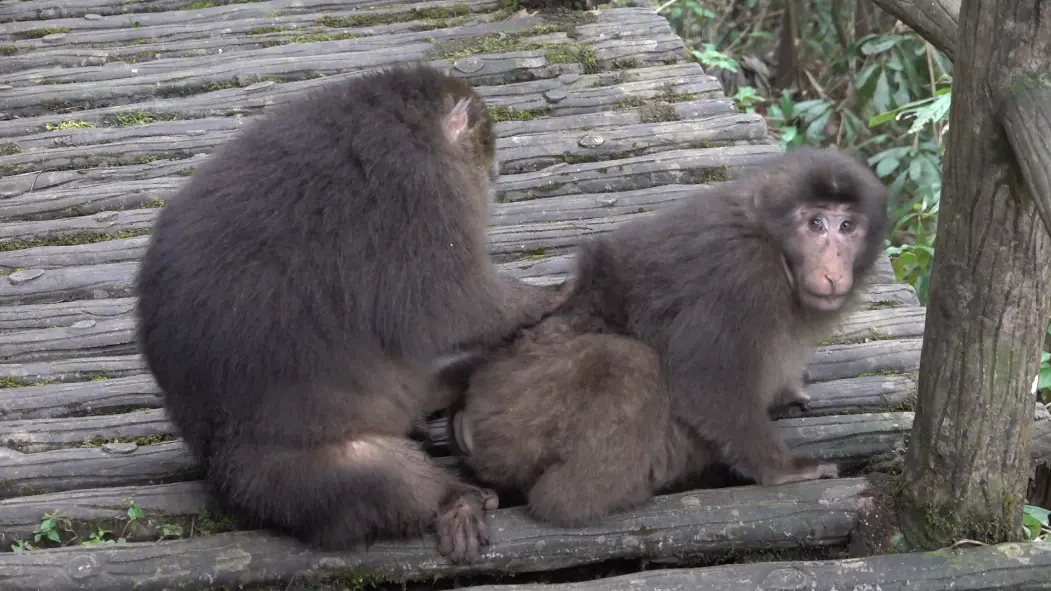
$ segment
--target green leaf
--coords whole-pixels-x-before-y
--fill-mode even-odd
[[[1024,505],[1024,515],[1030,516],[1037,520],[1040,525],[1044,527],[1049,527],[1049,516],[1051,516],[1051,511],[1042,507],[1031,505]]]
[[[872,40],[861,45],[861,52],[865,55],[869,56],[887,51],[902,41],[905,37],[898,35],[890,35]]]
[[[1051,366],[1045,366],[1040,369],[1038,384],[1038,390],[1043,390],[1051,387]]]
[[[896,170],[900,162],[898,158],[894,156],[886,157],[879,161],[879,163],[876,168],[876,174],[880,177],[886,177]]]

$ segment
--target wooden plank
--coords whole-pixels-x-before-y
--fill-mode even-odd
[[[705,74],[698,62],[688,62],[668,65],[634,68],[617,84],[608,84],[610,73],[568,74],[552,79],[544,78],[495,86],[480,86],[475,89],[490,107],[502,107],[525,111],[544,108],[551,117],[614,110],[618,105],[669,97],[692,95],[691,100],[709,98],[726,101],[718,80]],[[0,137],[15,137],[39,133],[47,123],[57,124],[70,119],[87,122],[99,127],[113,124],[113,117],[119,114],[148,112],[155,118],[194,118],[256,114],[267,108],[286,103],[312,88],[335,79],[361,74],[356,72],[317,79],[279,83],[268,81],[241,88],[233,88],[183,97],[140,101],[133,105],[83,109],[73,114],[49,113],[31,117],[0,121]]]
[[[103,378],[113,378],[141,374],[147,371],[144,359],[137,355],[126,355],[124,356],[88,357],[54,360],[42,362],[0,364],[0,380],[26,385],[42,382],[48,383],[69,382],[78,382]]]
[[[769,487],[750,486],[661,496],[633,512],[617,514],[592,527],[569,531],[546,526],[528,517],[521,508],[501,509],[490,512],[491,545],[485,550],[480,561],[470,566],[455,566],[438,555],[432,538],[373,544],[367,551],[322,553],[311,551],[287,537],[260,531],[235,532],[155,543],[63,548],[22,553],[0,553],[0,589],[47,589],[57,591],[136,588],[142,591],[213,586],[231,587],[331,573],[338,569],[390,580],[431,579],[471,573],[490,572],[504,574],[550,570],[612,559],[677,559],[689,555],[715,555],[731,551],[745,552],[781,548],[817,548],[844,544],[857,523],[859,513],[871,504],[872,487],[865,479],[838,479]]]
[[[162,403],[160,390],[149,373],[105,380],[54,384],[42,386],[7,388],[0,389],[0,419],[7,420],[38,418],[52,418],[117,413],[127,410],[145,408],[158,408]]]
[[[0,449],[0,473],[5,474],[0,484],[0,498],[31,495],[40,493],[110,486],[122,486],[140,484],[157,484],[194,479],[200,477],[200,470],[180,440],[140,446],[133,443],[107,444],[100,448],[74,448],[27,454],[12,450]]]
[[[5,476],[0,482],[0,498],[30,495],[42,491],[65,491],[85,488],[171,482],[199,477],[195,463],[180,440],[153,444],[139,445],[133,442],[121,442],[98,448],[72,448],[30,453],[0,449],[0,470]],[[845,463],[848,467],[866,462],[872,456],[893,449],[910,429],[912,413],[874,413],[868,414],[784,419],[777,422],[778,430],[789,446],[815,458]],[[120,452],[108,451],[115,446]]]
[[[142,438],[165,438],[177,436],[177,430],[168,422],[158,399],[155,407],[136,412],[117,414],[0,421],[0,442],[10,448],[26,453],[34,453],[78,446],[93,440],[136,440]],[[816,416],[824,414],[842,415],[847,412],[877,412],[911,407],[916,385],[915,381],[907,376],[871,376],[811,384],[805,389],[812,398],[810,409],[801,416]],[[841,429],[837,418],[804,424],[784,422],[785,427],[798,427],[793,433],[815,432],[832,433],[827,429]],[[447,444],[445,418],[431,420],[428,426],[433,446],[441,450]],[[816,436],[811,433],[810,438],[832,438],[831,434]],[[874,415],[868,415],[875,421],[886,420]],[[857,431],[852,422],[845,428]],[[854,455],[867,455],[867,451]]]
[[[805,589],[809,591],[873,590],[907,589],[911,591],[990,591],[1047,589],[1051,574],[1051,545],[1040,543],[1006,543],[1006,544],[910,553],[885,554],[871,557],[834,560],[787,562],[762,562],[698,568],[656,570],[568,584],[506,584],[463,587],[464,591],[646,591],[657,589],[664,591],[739,591],[743,589],[770,590]]]
[[[155,408],[160,405],[160,391],[149,375],[132,375],[100,381],[64,383],[27,387],[0,388],[0,419],[9,420],[37,418],[56,418],[113,412],[118,409],[139,408]],[[875,374],[903,374],[917,371],[919,366],[919,350],[923,339],[916,338],[816,347],[807,368],[812,382],[825,382]]]
[[[134,313],[134,298],[120,298],[0,308],[0,332],[6,328],[5,317],[11,317],[16,325],[44,325],[48,328],[24,328],[16,332],[0,333],[0,362],[7,363],[55,360],[86,355],[97,356],[131,354],[136,352],[136,329]],[[919,308],[863,310],[850,313],[825,344],[842,343],[858,343],[870,340],[921,337],[924,325],[924,308]],[[103,305],[91,306],[92,301],[103,301]],[[100,317],[99,311],[114,314]],[[85,301],[89,305],[74,305]]]

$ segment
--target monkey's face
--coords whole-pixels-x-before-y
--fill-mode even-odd
[[[866,248],[866,237],[869,230],[866,216],[856,211],[851,204],[831,202],[802,204],[792,212],[791,232],[785,236],[784,257],[785,268],[789,280],[803,305],[821,312],[833,312],[839,310],[845,303],[854,286],[855,261]]]

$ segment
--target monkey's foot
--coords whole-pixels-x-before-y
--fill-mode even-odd
[[[463,491],[453,497],[439,509],[436,525],[438,540],[438,551],[455,563],[471,563],[478,559],[482,547],[489,545],[489,531],[485,519],[485,511],[496,509],[500,502],[494,490],[471,487],[466,487]]]
[[[810,458],[796,457],[791,468],[785,471],[768,475],[760,484],[768,486],[826,478],[838,478],[838,465],[830,463],[821,463]]]
[[[807,393],[800,388],[794,387],[789,387],[782,390],[775,401],[771,413],[779,418],[785,418],[797,416],[809,410],[812,399]]]

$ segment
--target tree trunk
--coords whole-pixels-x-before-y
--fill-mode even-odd
[[[1033,403],[1041,349],[1049,311],[1045,290],[1051,278],[1051,244],[998,117],[1020,80],[1033,80],[1051,70],[1051,0],[973,0],[962,5],[937,247],[933,266],[918,389],[918,404],[903,475],[901,524],[910,545],[937,548],[962,537],[994,542],[1018,539],[1028,476]]]

